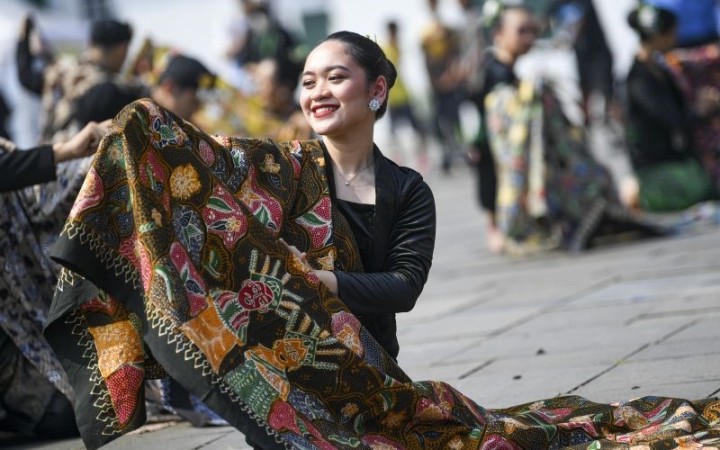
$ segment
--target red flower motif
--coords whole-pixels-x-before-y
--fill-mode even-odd
[[[238,294],[238,302],[247,310],[259,310],[264,313],[268,311],[268,306],[273,302],[273,294],[269,286],[261,281],[245,280]]]
[[[481,450],[520,450],[520,447],[513,441],[506,439],[501,436],[496,434],[492,434],[485,439],[481,446]]]

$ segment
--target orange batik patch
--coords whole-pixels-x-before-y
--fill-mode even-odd
[[[98,367],[101,373],[102,377],[106,379],[121,367],[126,364],[142,364],[145,358],[142,342],[137,329],[129,319],[127,319],[105,325],[91,326],[88,328],[94,339],[98,357]]]
[[[216,373],[220,373],[220,368],[223,361],[229,352],[236,346],[241,346],[245,344],[238,339],[236,335],[226,328],[220,318],[213,302],[208,302],[209,306],[200,312],[197,316],[180,326],[180,328],[197,347],[203,352],[212,368]]]

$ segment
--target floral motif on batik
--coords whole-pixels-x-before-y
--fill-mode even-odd
[[[242,188],[239,195],[239,200],[246,205],[261,224],[270,229],[274,230],[278,230],[282,219],[282,209],[280,203],[269,195],[265,189],[260,186],[257,179],[257,174],[258,170],[254,167],[250,167],[248,178],[243,184]]]
[[[246,234],[248,229],[248,224],[245,216],[237,205],[236,200],[224,189],[220,186],[215,186],[212,195],[207,201],[207,205],[203,210],[203,219],[209,233],[215,234],[222,238],[225,245],[229,250],[233,249],[238,240]]]
[[[312,238],[313,247],[321,247],[328,244],[332,234],[331,221],[331,200],[329,196],[323,196],[312,209],[298,218],[296,222],[307,229],[310,233]]]

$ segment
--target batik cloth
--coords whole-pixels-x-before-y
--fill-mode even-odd
[[[145,99],[130,105],[116,118],[110,134],[103,141],[56,248],[54,257],[64,266],[46,331],[76,387],[76,412],[85,444],[92,449],[140,426],[144,422],[143,378],[169,374],[236,427],[249,416],[288,449],[533,449],[556,448],[626,448],[627,444],[655,440],[654,448],[672,448],[690,440],[720,443],[719,403],[650,398],[620,405],[598,405],[577,397],[558,398],[501,411],[487,411],[443,382],[413,382],[367,333],[339,299],[332,295],[280,239],[308,253],[308,262],[317,268],[359,270],[359,258],[346,223],[332,206],[324,169],[327,164],[320,141],[291,142],[211,137]]]
[[[497,173],[497,204],[496,217],[499,228],[505,236],[507,251],[512,254],[523,254],[558,248],[581,250],[587,247],[604,219],[650,230],[657,228],[639,213],[632,213],[621,206],[609,172],[590,155],[583,130],[569,123],[550,87],[523,81],[517,86],[506,84],[498,85],[486,98],[486,120]]]

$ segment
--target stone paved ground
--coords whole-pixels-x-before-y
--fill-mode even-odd
[[[430,279],[414,311],[399,317],[400,364],[414,379],[440,379],[447,381],[486,407],[503,407],[562,394],[579,394],[596,401],[608,402],[651,394],[695,398],[720,395],[720,228],[702,226],[679,237],[611,244],[575,256],[557,253],[519,260],[489,254],[484,248],[482,218],[475,204],[473,179],[468,169],[460,168],[450,177],[430,176],[429,181],[435,193],[439,219],[436,253]],[[241,435],[229,427],[194,429],[183,423],[123,438],[105,447],[109,450],[153,448],[231,450],[247,448]],[[80,440],[40,444],[32,442],[0,442],[3,448],[21,449],[32,448],[54,450],[83,448]]]

